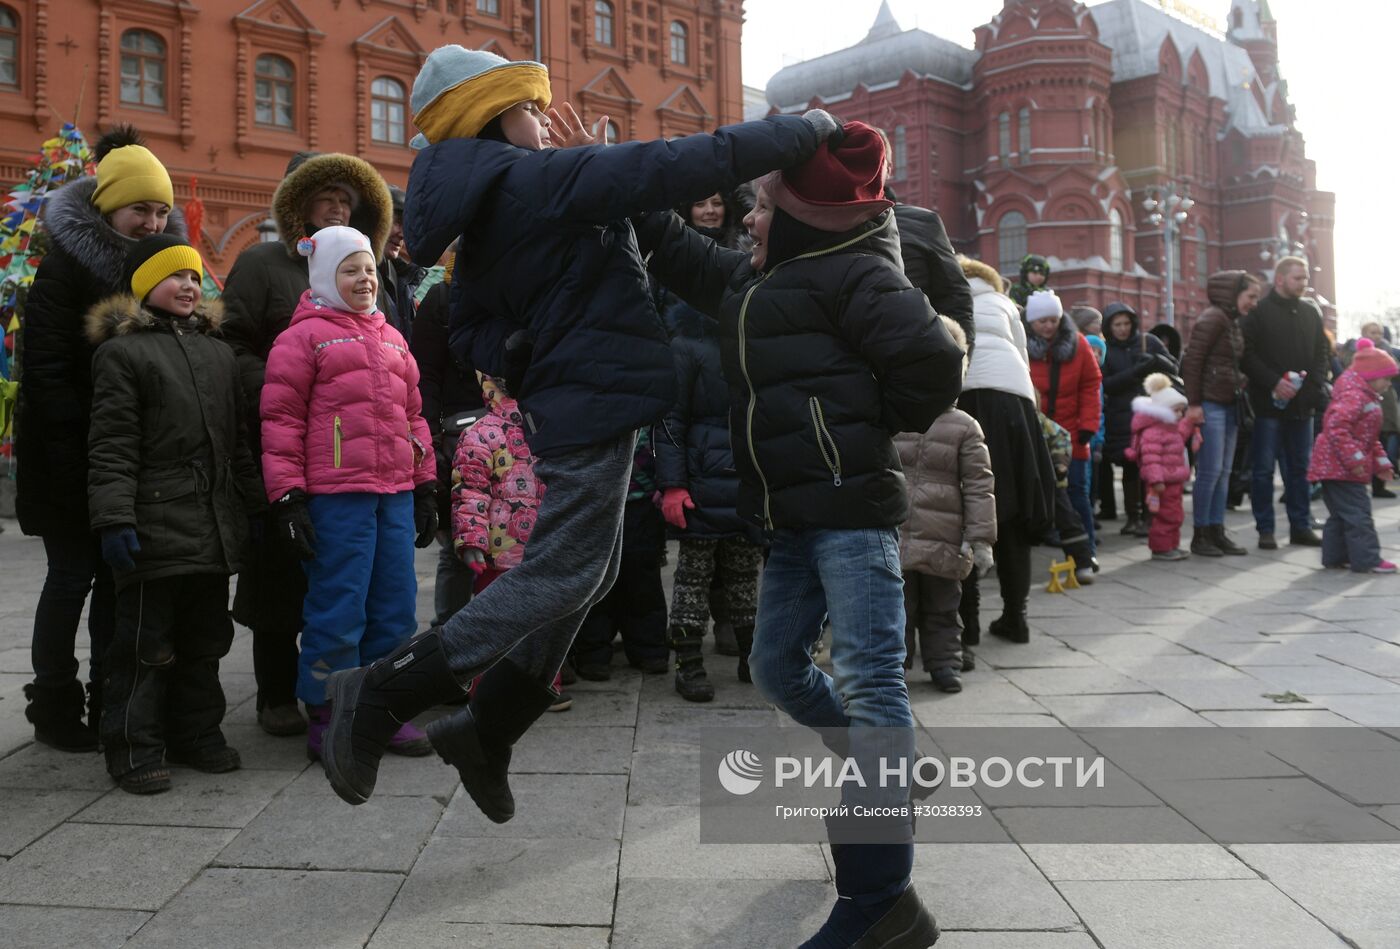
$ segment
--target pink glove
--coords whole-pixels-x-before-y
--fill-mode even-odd
[[[665,488],[662,495],[661,508],[663,516],[667,523],[683,531],[687,525],[684,510],[693,510],[695,506],[688,491],[684,488],[673,488]]]

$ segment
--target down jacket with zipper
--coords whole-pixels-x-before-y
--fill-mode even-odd
[[[1233,405],[1244,378],[1240,370],[1240,361],[1245,347],[1236,304],[1239,296],[1248,286],[1250,279],[1246,271],[1220,271],[1210,276],[1207,285],[1207,294],[1211,305],[1204,310],[1193,325],[1189,342],[1182,357],[1181,370],[1185,394],[1191,406],[1200,406],[1206,401]]]
[[[93,364],[94,401],[91,422],[87,495],[94,529],[134,527],[140,546],[133,571],[113,571],[118,587],[163,577],[205,573],[236,574],[244,563],[249,515],[265,509],[257,467],[248,443],[236,359],[228,346],[214,337],[223,314],[219,302],[202,303],[189,320],[153,312],[128,294],[112,296],[87,315],[87,336],[96,349]]]
[[[949,240],[941,218],[935,211],[897,202],[893,210],[899,237],[902,263],[905,273],[911,284],[924,292],[935,312],[951,319],[961,328],[967,341],[964,347],[970,355],[975,352],[977,328],[974,317],[972,294],[966,277]]]
[[[925,434],[899,434],[895,440],[910,495],[911,515],[899,532],[902,569],[958,580],[966,578],[973,566],[972,553],[963,545],[977,542],[996,543],[996,508],[992,467],[982,430],[976,420],[961,410],[951,409],[939,416]]]
[[[1022,397],[1034,403],[1037,397],[1029,372],[1025,327],[1016,304],[1001,291],[1001,278],[991,267],[978,261],[964,260],[962,264],[971,293],[977,345],[971,352],[968,370],[963,383],[963,390],[992,389]]]
[[[1339,481],[1367,484],[1376,476],[1388,480],[1393,474],[1388,458],[1379,440],[1382,423],[1382,397],[1371,390],[1365,379],[1353,370],[1346,370],[1338,380],[1334,388],[1331,401],[1323,417],[1323,429],[1313,448],[1307,477],[1310,482]]]
[[[1112,303],[1105,308],[1103,323],[1105,333],[1106,353],[1102,368],[1104,415],[1104,456],[1114,462],[1122,462],[1130,441],[1134,398],[1143,392],[1142,384],[1147,375],[1158,371],[1174,376],[1176,368],[1163,341],[1151,333],[1142,333],[1138,314],[1123,303]],[[1126,314],[1131,320],[1132,332],[1126,340],[1118,340],[1109,329],[1112,319],[1121,313]]]
[[[1100,422],[1100,392],[1101,374],[1096,357],[1068,314],[1063,314],[1053,338],[1048,341],[1034,334],[1028,334],[1027,344],[1032,381],[1040,396],[1040,410],[1072,434],[1074,440],[1073,459],[1082,461],[1090,458],[1090,445],[1079,436],[1084,432],[1097,433]]]
[[[401,334],[388,323],[379,309],[363,314],[339,310],[307,292],[270,352],[261,399],[263,473],[268,501],[275,501],[295,488],[311,495],[363,492],[378,494],[398,493],[435,480],[435,461],[428,427],[421,414],[418,369]]]
[[[892,212],[887,211],[848,233],[827,235],[821,243],[785,259],[768,259],[766,272],[754,271],[749,254],[725,249],[688,228],[672,213],[649,216],[642,227],[643,249],[654,249],[649,266],[662,283],[697,309],[720,318],[722,366],[729,389],[732,445],[741,480],[738,512],[747,522],[769,529],[895,527],[908,516],[908,496],[892,434],[925,431],[960,392],[962,351],[933,313],[926,297],[903,276]],[[778,210],[769,231],[769,254],[782,243],[776,236],[788,219]]]
[[[121,290],[126,255],[135,242],[114,230],[91,201],[97,183],[94,177],[82,177],[54,192],[45,200],[43,226],[52,243],[36,272],[24,305],[21,335],[23,375],[15,421],[16,511],[22,531],[33,536],[61,532],[87,534],[90,529],[87,503],[88,437],[92,397],[92,362],[94,347],[85,331],[85,317],[94,306]],[[164,232],[183,238],[186,230],[180,210],[172,208]]]
[[[809,123],[796,116],[777,116],[678,139],[532,151],[491,139],[453,138],[419,151],[411,171],[404,216],[405,240],[419,264],[432,264],[459,234],[461,239],[451,290],[451,341],[461,363],[506,381],[520,402],[533,454],[544,459],[613,439],[659,420],[675,403],[675,373],[666,333],[650,296],[646,274],[629,217],[693,201],[808,158],[818,147],[818,135]]]
[[[1131,442],[1125,453],[1126,457],[1137,464],[1143,482],[1150,485],[1161,484],[1183,484],[1191,478],[1186,456],[1186,445],[1196,434],[1196,426],[1189,419],[1178,419],[1173,409],[1154,402],[1149,395],[1135,397],[1132,404]]]

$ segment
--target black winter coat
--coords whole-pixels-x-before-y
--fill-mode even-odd
[[[248,538],[248,516],[265,508],[258,467],[249,449],[236,361],[227,345],[213,336],[223,316],[218,302],[203,304],[191,320],[180,320],[145,309],[131,295],[117,295],[99,304],[87,315],[87,336],[96,348],[93,364],[94,400],[90,435],[88,493],[93,529],[134,526],[140,546],[133,571],[113,571],[118,588],[140,581],[192,574],[232,574],[240,571]]]
[[[1124,310],[1132,319],[1133,332],[1127,340],[1119,341],[1108,329],[1111,314],[1119,313],[1110,306],[1104,315],[1106,354],[1102,367],[1104,398],[1104,456],[1117,463],[1124,463],[1124,452],[1131,442],[1132,400],[1143,393],[1142,382],[1152,372],[1176,373],[1176,367],[1162,341],[1154,335],[1140,332],[1138,316],[1130,310]]]
[[[894,209],[905,275],[913,286],[922,290],[936,312],[951,319],[958,324],[965,334],[969,357],[975,347],[976,333],[971,290],[939,215],[933,211],[912,205],[896,204]]]
[[[1329,377],[1329,345],[1324,332],[1321,312],[1313,301],[1302,298],[1286,298],[1275,289],[1269,292],[1241,322],[1245,345],[1240,364],[1248,379],[1247,389],[1254,415],[1262,417],[1302,418],[1325,409],[1328,399],[1325,387]],[[1298,393],[1281,411],[1273,406],[1272,389],[1288,370],[1308,373]]]
[[[461,362],[510,380],[522,409],[528,442],[535,455],[549,457],[611,439],[660,419],[675,403],[675,374],[666,334],[653,303],[629,216],[674,206],[732,188],[738,182],[806,160],[819,145],[813,127],[797,116],[777,116],[675,140],[531,151],[490,139],[453,138],[422,149],[413,163],[405,208],[405,240],[419,263],[435,262],[454,238],[462,237],[451,289],[452,344]],[[506,365],[505,342],[523,331],[530,348],[527,368]]]
[[[87,502],[88,431],[92,399],[92,347],[84,331],[84,317],[91,308],[120,289],[127,251],[135,243],[112,229],[91,201],[97,179],[81,178],[57,190],[45,203],[43,225],[53,244],[36,271],[23,311],[23,375],[15,424],[17,513],[23,532],[33,535],[90,531]],[[186,231],[180,211],[172,209],[165,232],[183,237]]]
[[[419,389],[422,400],[422,413],[433,439],[437,462],[439,512],[441,525],[450,525],[451,481],[457,435],[443,438],[444,421],[473,410],[484,411],[483,393],[472,369],[460,366],[449,348],[448,319],[448,282],[444,281],[431,287],[419,306],[414,320],[410,351],[418,365],[420,373]]]
[[[688,228],[675,214],[651,215],[643,226],[643,248],[655,250],[649,265],[661,282],[696,308],[720,318],[723,368],[729,389],[732,444],[741,482],[738,513],[748,522],[766,528],[892,528],[906,520],[909,509],[905,480],[891,435],[898,432],[923,432],[959,395],[963,353],[934,314],[924,294],[911,286],[902,272],[893,215],[887,211],[869,223],[789,259],[770,261],[767,272],[755,272],[748,254],[724,249]],[[767,243],[774,248],[782,218],[775,218]]]
[[[682,303],[677,306],[689,312],[681,324],[686,334],[675,337],[671,343],[676,368],[678,397],[653,440],[658,487],[664,488],[686,488],[696,508],[686,512],[686,529],[677,533],[683,538],[718,539],[740,536],[752,542],[761,542],[761,535],[738,516],[738,503],[740,482],[729,437],[729,394],[722,371],[718,324]]]

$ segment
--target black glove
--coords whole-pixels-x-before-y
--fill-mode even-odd
[[[1086,430],[1080,430],[1077,434],[1077,441],[1079,445],[1086,445],[1090,444],[1097,432]]]
[[[300,489],[293,489],[272,505],[272,510],[278,536],[287,542],[301,560],[310,560],[315,558],[316,535],[306,502],[306,494]]]
[[[115,526],[102,529],[100,536],[101,552],[104,560],[112,569],[127,571],[134,569],[135,563],[132,555],[141,551],[134,528],[127,526]]]
[[[432,543],[438,527],[439,517],[436,495],[436,482],[427,482],[417,486],[414,490],[414,523],[417,534],[415,544],[419,548],[426,548]]]
[[[813,129],[817,135],[819,142],[825,141],[833,148],[839,146],[844,139],[844,132],[841,125],[826,110],[814,109],[806,112],[802,117]]]

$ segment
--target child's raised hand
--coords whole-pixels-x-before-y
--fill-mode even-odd
[[[564,102],[560,108],[551,108],[548,113],[551,121],[549,133],[555,147],[563,148],[599,144],[600,138],[584,124],[570,103]],[[609,116],[603,115],[593,126],[594,131],[606,128]]]

